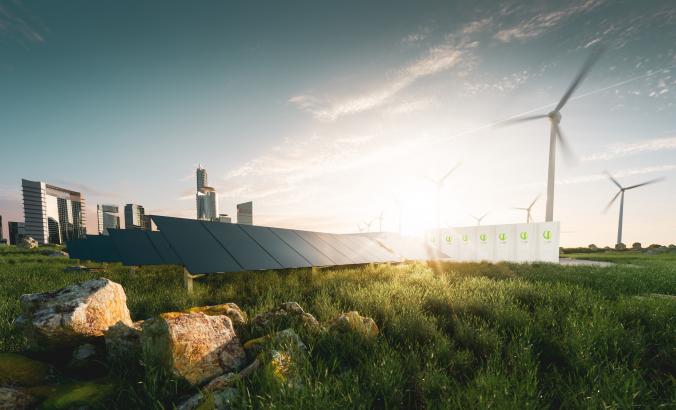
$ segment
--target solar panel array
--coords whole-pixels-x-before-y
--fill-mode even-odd
[[[335,234],[267,227],[205,221],[159,216],[151,216],[159,231],[109,229],[110,236],[89,236],[85,239],[69,241],[67,245],[71,258],[86,259],[103,262],[119,262],[132,266],[166,264],[182,265],[193,274],[298,268],[318,266],[332,266],[434,259],[447,256],[436,252],[422,241],[410,240],[395,234]]]

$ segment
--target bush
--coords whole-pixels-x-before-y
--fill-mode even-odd
[[[648,249],[656,249],[662,247],[662,245],[656,244],[652,244],[650,245],[649,245]]]
[[[615,250],[626,250],[626,245],[623,243],[617,243],[615,246]]]
[[[632,249],[637,250],[641,250],[642,248],[642,246],[640,242],[636,242],[632,244]]]
[[[591,250],[597,250],[598,248],[595,244],[591,244],[587,246],[589,247],[588,248]]]

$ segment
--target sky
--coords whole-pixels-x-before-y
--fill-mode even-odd
[[[676,7],[672,1],[593,0],[547,1],[274,2],[170,1],[0,1],[0,211],[6,236],[8,220],[22,220],[21,177],[82,191],[87,201],[88,232],[96,232],[96,203],[141,203],[150,214],[195,217],[195,168],[200,164],[208,170],[210,184],[218,191],[221,213],[235,214],[235,204],[253,199],[255,224],[335,232],[353,232],[366,227],[415,234],[436,225],[436,196],[433,181],[460,163],[441,190],[441,221],[444,226],[473,225],[473,216],[488,213],[483,224],[524,222],[526,214],[512,208],[527,206],[546,187],[549,134],[548,119],[499,127],[494,124],[515,116],[547,113],[555,106],[591,52],[602,46],[607,50],[561,112],[563,133],[577,160],[557,156],[554,217],[561,222],[563,246],[615,243],[619,205],[602,212],[617,190],[603,172],[609,171],[627,186],[663,176],[665,181],[626,192],[624,242],[676,243]],[[544,195],[533,208],[534,220],[544,220]]]

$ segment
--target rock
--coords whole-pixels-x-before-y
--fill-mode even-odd
[[[96,346],[90,343],[86,343],[75,348],[67,365],[67,369],[80,375],[93,377],[94,376],[102,375],[106,373],[106,367],[104,364],[105,356],[103,350],[103,345]]]
[[[40,408],[44,410],[79,409],[103,408],[102,401],[111,395],[115,392],[114,385],[105,383],[89,382],[70,383],[58,386],[47,386],[39,392],[48,398],[41,404]]]
[[[298,303],[294,302],[287,302],[281,304],[274,309],[270,311],[256,315],[251,322],[252,327],[255,327],[270,330],[291,327],[302,326],[309,329],[316,329],[320,328],[320,324],[313,315],[306,313]]]
[[[234,326],[237,327],[244,325],[249,321],[246,313],[240,309],[238,305],[234,303],[226,303],[224,304],[199,307],[195,307],[185,310],[189,313],[203,313],[210,316],[216,316],[221,315],[228,316],[232,321]]]
[[[24,236],[19,242],[16,246],[27,249],[33,249],[38,248],[38,244],[36,240],[33,238],[29,236]]]
[[[31,395],[27,393],[17,389],[4,387],[0,387],[0,410],[19,410],[32,408],[36,403],[37,399]]]
[[[379,331],[378,327],[373,319],[359,315],[358,311],[350,311],[352,312],[342,313],[335,319],[331,323],[329,327],[330,331],[339,333],[356,332],[364,335],[368,337],[376,337]]]
[[[34,360],[19,354],[9,353],[0,353],[0,384],[6,385],[33,386],[44,384],[50,372],[50,366],[37,360]]]
[[[204,409],[223,410],[232,408],[232,404],[237,397],[237,389],[231,387],[213,392],[199,392],[175,408],[178,410],[191,410]]]
[[[290,328],[279,332],[277,332],[261,337],[247,341],[243,346],[246,352],[251,356],[256,356],[263,351],[266,346],[285,347],[293,347],[297,349],[305,351],[306,350],[306,346],[294,330]]]
[[[141,344],[144,358],[148,362],[164,368],[183,378],[193,385],[200,385],[226,372],[239,369],[245,362],[245,353],[233,328],[232,320],[226,316],[210,316],[203,313],[191,313],[175,312],[162,314],[143,323],[141,337]]]
[[[69,254],[63,251],[57,251],[48,254],[49,257],[69,257]]]
[[[143,321],[139,321],[135,322],[130,325],[124,322],[120,321],[108,329],[104,336],[107,354],[111,363],[122,361],[124,362],[135,361],[141,358],[141,334]]]
[[[55,292],[21,295],[20,300],[23,314],[16,321],[17,325],[23,328],[29,340],[34,347],[43,348],[74,346],[94,340],[103,336],[109,327],[119,322],[132,324],[126,302],[126,296],[121,285],[104,278],[100,278],[71,285]]]

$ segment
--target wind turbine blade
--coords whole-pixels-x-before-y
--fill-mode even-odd
[[[543,194],[539,193],[529,206],[528,208],[520,208],[523,209],[530,210],[537,201],[541,196]]]
[[[561,151],[566,161],[572,164],[577,164],[577,157],[572,151],[570,147],[564,137],[562,133],[561,128],[558,124],[554,123],[554,125],[557,135],[558,142],[560,147],[561,147]]]
[[[482,220],[483,219],[490,213],[488,212],[486,212],[486,213],[482,215],[480,219]]]
[[[604,48],[600,47],[593,51],[586,61],[569,87],[555,108],[554,111],[558,112],[563,108],[573,93],[579,85],[584,79],[587,75],[592,66],[596,63],[603,52]]]
[[[462,164],[458,163],[452,168],[439,180],[439,184],[442,184],[454,171],[458,169],[458,167]]]
[[[604,213],[606,213],[617,199],[619,195],[620,195],[622,191],[618,191],[618,192],[611,200],[605,208],[603,212]]]
[[[515,207],[511,209],[520,210],[528,211],[528,208],[527,208],[526,208]]]
[[[605,173],[612,182],[621,190],[623,189],[623,188],[619,182],[607,171],[605,171]]]
[[[539,119],[546,118],[549,116],[545,114],[541,114],[539,115],[527,116],[507,119],[496,124],[496,126],[500,126],[499,127],[511,125],[517,123],[525,122]]]
[[[660,182],[665,179],[664,177],[660,177],[652,180],[647,181],[643,183],[635,185],[625,188],[625,190],[627,190],[643,186],[655,183]]]

